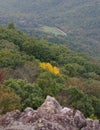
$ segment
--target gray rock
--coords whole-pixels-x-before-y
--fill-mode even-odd
[[[19,110],[15,110],[11,112],[9,112],[7,113],[0,118],[0,126],[5,126],[5,127],[9,125],[12,125],[15,120],[19,119],[21,112]]]
[[[100,130],[100,124],[99,120],[86,119],[86,123],[87,123],[86,127],[82,128],[82,130]]]
[[[53,114],[58,112],[61,111],[62,108],[59,103],[55,100],[55,98],[48,96],[47,97],[45,101],[38,110],[41,111],[45,112],[46,114],[46,112],[49,113]]]
[[[33,110],[32,108],[27,108],[22,112],[21,112],[17,110],[10,112],[9,112],[2,116],[0,116],[0,130],[100,130],[100,122],[97,120],[94,121],[90,119],[85,119],[84,115],[80,112],[81,111],[71,109],[66,107],[62,108],[58,102],[53,97],[47,96],[47,97],[45,101],[37,110]]]
[[[85,118],[81,112],[77,110],[74,116],[74,121],[76,125],[78,128],[82,128],[82,127],[86,126],[86,122]]]

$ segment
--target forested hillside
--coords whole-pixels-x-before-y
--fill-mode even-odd
[[[51,34],[55,30],[51,31],[50,28],[51,27],[55,28],[56,26],[57,31],[59,30],[65,33],[66,33],[66,37],[62,37],[65,41],[66,42],[62,42],[66,44],[72,49],[79,52],[83,52],[90,55],[96,56],[100,57],[100,22],[100,1],[98,0],[40,0],[22,0],[24,1],[16,0],[11,1],[9,0],[0,0],[0,23],[4,24],[4,25],[12,21],[20,28],[25,31],[32,34],[32,31],[45,32]],[[51,36],[52,35],[44,37],[47,38]],[[59,37],[58,35],[57,38]],[[67,41],[65,40],[68,39]]]
[[[54,44],[44,40],[39,40],[33,37],[30,37],[16,29],[13,24],[9,24],[8,27],[0,27],[0,113],[2,114],[12,110],[17,109],[24,110],[27,106],[35,109],[40,106],[43,102],[46,96],[49,95],[55,97],[60,102],[62,106],[66,106],[80,110],[84,113],[86,117],[100,118],[100,63],[93,58],[80,54],[74,52],[70,50],[67,46],[63,45]]]

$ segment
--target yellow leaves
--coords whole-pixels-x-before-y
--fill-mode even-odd
[[[54,67],[53,70],[55,74],[59,74],[60,73],[58,68],[56,67]]]
[[[44,63],[40,63],[40,67],[49,71],[55,74],[60,74],[59,68],[55,66],[53,66],[49,63],[42,62]]]

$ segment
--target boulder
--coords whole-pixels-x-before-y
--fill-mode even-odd
[[[94,121],[90,119],[85,119],[84,115],[78,110],[74,110],[66,107],[62,108],[62,106],[57,102],[55,98],[48,96],[47,97],[45,101],[37,110],[33,110],[32,108],[27,108],[22,112],[18,111],[20,110],[14,110],[16,111],[9,112],[2,116],[0,116],[0,130],[100,130],[100,122],[97,120]]]
[[[54,114],[59,112],[60,110],[61,112],[62,107],[60,105],[55,99],[55,98],[48,96],[47,97],[45,101],[38,110],[42,112],[47,113]]]

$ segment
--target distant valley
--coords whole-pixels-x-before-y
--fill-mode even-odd
[[[19,1],[21,0],[15,0],[11,1],[7,0],[4,1],[0,0],[0,23],[1,25],[5,25],[9,23],[10,22],[14,22],[18,28],[20,28],[31,35],[35,35],[38,33],[42,33],[41,38],[43,39],[44,38],[49,40],[64,43],[62,44],[67,44],[72,50],[88,54],[88,55],[95,56],[99,57],[100,55],[100,1],[98,0],[71,0],[27,0]],[[56,30],[57,35],[54,35],[56,34],[51,32],[53,28],[57,27],[59,28],[68,35],[64,36],[60,35]],[[43,28],[44,27],[49,27],[47,28]],[[53,30],[53,32],[55,32],[55,30]],[[41,29],[42,26],[42,30]]]

